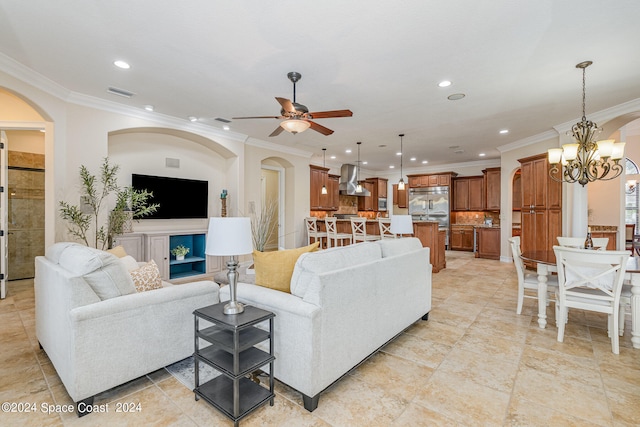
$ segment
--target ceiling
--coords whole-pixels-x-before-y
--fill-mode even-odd
[[[555,126],[581,117],[582,73],[574,65],[588,59],[595,63],[587,69],[587,115],[640,97],[640,57],[638,53],[640,2],[636,0],[543,0],[520,2],[509,0],[466,1],[462,0],[338,1],[306,2],[283,0],[277,2],[190,0],[184,3],[173,0],[102,1],[92,0],[11,0],[0,3],[0,52],[74,93],[82,94],[142,109],[144,105],[154,105],[155,113],[179,118],[196,117],[200,123],[221,129],[224,123],[217,120],[241,116],[280,115],[280,107],[274,97],[294,98],[287,72],[296,71],[303,75],[297,86],[296,100],[313,111],[351,109],[353,117],[316,120],[336,132],[328,137],[311,130],[295,135],[284,132],[272,139],[268,135],[279,125],[276,119],[232,120],[230,130],[250,137],[313,152],[317,160],[322,158],[322,148],[327,148],[327,162],[337,164],[357,161],[356,141],[361,141],[361,160],[369,162],[365,169],[388,172],[390,164],[399,167],[400,133],[404,133],[404,169],[410,169],[427,159],[429,166],[482,160],[499,158],[497,147],[552,130]],[[109,86],[136,93],[129,99],[106,92]],[[132,67],[123,71],[112,64],[116,60],[126,60]],[[447,96],[464,92],[465,98],[452,102]],[[453,85],[443,89],[437,84],[448,79]]]

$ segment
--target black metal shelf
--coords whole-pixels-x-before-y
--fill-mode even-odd
[[[195,350],[194,354],[195,370],[195,387],[194,391],[196,400],[202,398],[232,420],[237,427],[240,419],[267,402],[273,407],[275,394],[274,389],[273,362],[275,358],[273,354],[273,323],[274,313],[251,306],[245,306],[245,312],[235,315],[225,315],[222,310],[225,303],[222,303],[194,310],[194,332]],[[204,384],[199,385],[199,361],[203,361],[221,372],[221,375]],[[269,384],[267,388],[250,380],[246,376],[268,364],[269,366]],[[199,330],[199,319],[204,319],[214,324],[204,329]],[[269,344],[269,353],[254,346],[267,340]],[[255,327],[255,325],[268,320],[269,324],[268,331]],[[207,341],[210,345],[200,349],[200,340]]]

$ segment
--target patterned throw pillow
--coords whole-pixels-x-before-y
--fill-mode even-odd
[[[152,260],[140,268],[129,272],[136,288],[137,292],[142,292],[162,288],[162,281],[158,267],[155,262]]]

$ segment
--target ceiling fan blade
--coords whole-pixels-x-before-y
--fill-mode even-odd
[[[350,117],[354,114],[350,110],[346,109],[344,110],[338,110],[318,112],[313,112],[307,113],[314,119],[327,118],[346,117]]]
[[[285,117],[279,116],[252,116],[250,117],[232,117],[233,120],[240,119],[260,119],[264,118],[281,119]]]
[[[326,136],[330,135],[335,132],[334,131],[310,120],[307,120],[310,125],[311,129],[312,129]]]
[[[284,129],[280,126],[279,126],[268,136],[271,137],[278,136]]]
[[[295,107],[294,107],[292,102],[289,99],[277,97],[275,99],[279,102],[282,108],[285,112],[291,113],[295,113],[296,111]]]

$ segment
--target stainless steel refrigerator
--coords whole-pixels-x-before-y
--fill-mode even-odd
[[[449,236],[450,213],[449,198],[449,186],[443,186],[439,187],[415,188],[409,189],[409,214],[416,220],[438,221],[440,230],[446,230],[446,245],[448,248]]]

